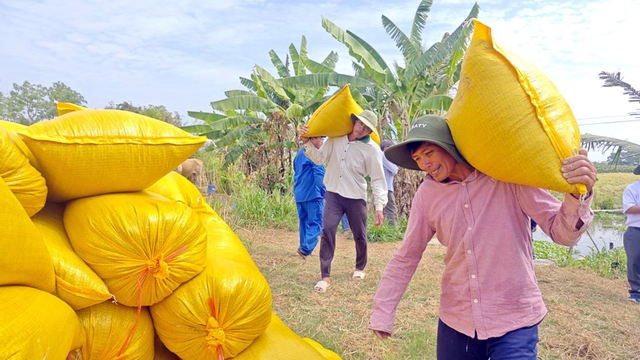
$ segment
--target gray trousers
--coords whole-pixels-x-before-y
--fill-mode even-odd
[[[395,196],[393,191],[388,191],[388,200],[386,205],[383,210],[383,214],[385,218],[386,219],[387,219],[390,226],[396,226],[397,220],[397,208],[395,202]]]
[[[627,258],[627,275],[630,288],[629,292],[631,296],[640,297],[640,228],[636,227],[628,227],[623,236],[623,243]]]
[[[320,265],[322,278],[330,277],[331,265],[335,251],[337,226],[340,222],[342,215],[346,213],[347,217],[354,240],[356,249],[356,257],[355,268],[363,271],[367,263],[367,235],[366,228],[367,216],[366,201],[362,199],[351,199],[343,197],[336,193],[327,191],[325,194],[325,204],[323,214],[323,220],[321,241],[319,254],[320,260]]]

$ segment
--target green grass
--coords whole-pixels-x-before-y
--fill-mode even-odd
[[[590,269],[602,277],[613,279],[622,279],[626,278],[626,255],[623,248],[616,248],[610,252],[605,249],[592,249],[591,254],[583,257],[567,248],[551,242],[534,240],[534,252],[537,259],[543,259],[554,260],[558,266]]]

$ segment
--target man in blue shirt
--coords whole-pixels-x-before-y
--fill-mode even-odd
[[[322,229],[322,221],[324,202],[324,196],[326,188],[323,182],[324,178],[325,169],[323,165],[317,165],[308,158],[304,152],[304,148],[301,148],[295,157],[293,162],[294,170],[294,194],[296,202],[299,219],[299,232],[300,244],[297,252],[304,259],[311,254],[318,242],[318,238]],[[322,137],[311,137],[310,140],[316,148],[320,148],[323,143]]]

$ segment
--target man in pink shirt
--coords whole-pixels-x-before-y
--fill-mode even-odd
[[[568,182],[585,184],[588,190],[587,196],[567,193],[561,203],[546,190],[494,180],[470,166],[457,150],[446,121],[439,116],[429,115],[414,120],[406,141],[385,150],[385,157],[400,167],[428,172],[414,197],[403,244],[390,260],[381,278],[374,300],[374,308],[368,327],[381,339],[392,336],[396,309],[420,261],[425,248],[434,235],[447,249],[444,259],[445,267],[442,278],[437,339],[437,359],[537,359],[538,325],[547,313],[534,273],[530,218],[559,245],[574,246],[594,218],[590,207],[596,170],[584,149],[563,161],[562,172]]]

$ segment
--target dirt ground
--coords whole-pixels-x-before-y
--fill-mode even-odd
[[[326,294],[314,293],[313,286],[319,279],[318,246],[311,256],[304,260],[297,255],[298,232],[269,229],[237,229],[236,233],[242,239],[255,262],[269,282],[273,297],[273,309],[291,329],[302,336],[314,339],[335,351],[345,359],[394,359],[393,353],[408,346],[415,334],[425,338],[422,343],[427,348],[434,348],[440,276],[444,266],[443,261],[444,247],[436,243],[428,245],[421,263],[398,309],[395,340],[385,343],[377,339],[366,327],[371,312],[373,295],[384,267],[401,243],[369,243],[369,260],[366,278],[361,281],[352,281],[351,276],[354,269],[355,253],[353,241],[339,234],[332,270],[332,282]],[[559,267],[548,265],[536,265],[536,273],[549,313],[540,327],[539,359],[640,359],[640,306],[626,300],[628,286],[625,279],[610,280],[601,277],[589,270]]]

